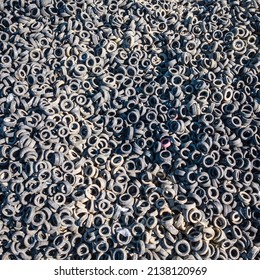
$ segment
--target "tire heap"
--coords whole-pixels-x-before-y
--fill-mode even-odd
[[[259,184],[260,174],[260,82],[260,17],[259,0],[156,1],[100,0],[55,1],[51,0],[7,0],[0,3],[0,259],[245,259],[260,259],[260,241],[259,227],[260,215]]]

